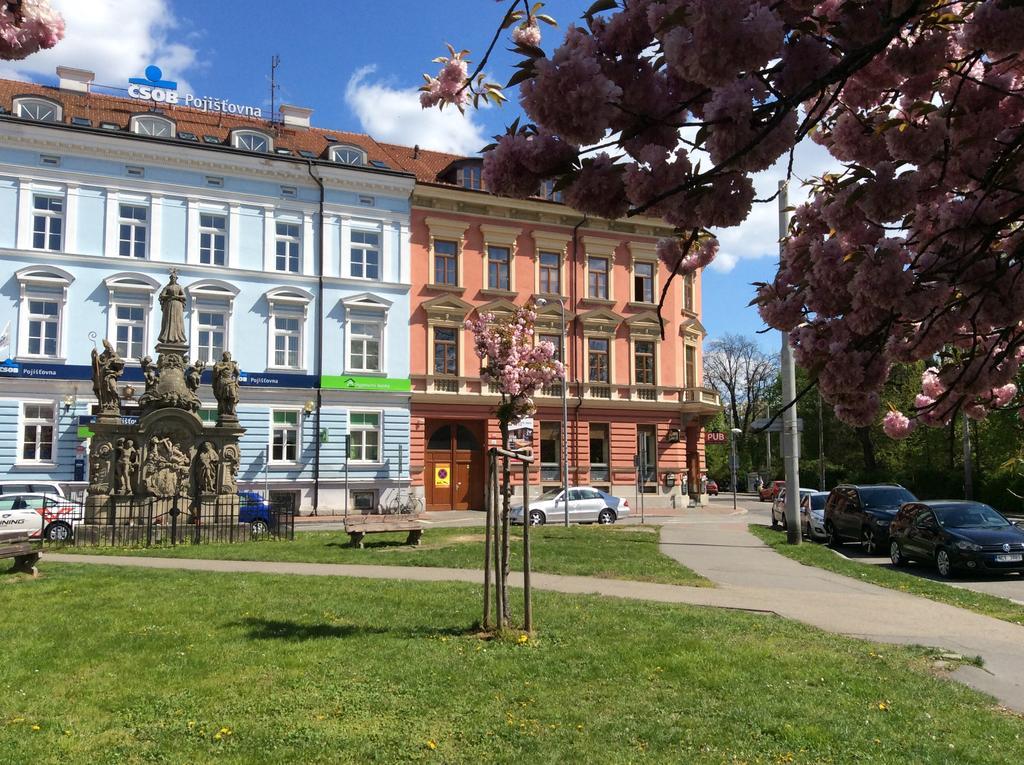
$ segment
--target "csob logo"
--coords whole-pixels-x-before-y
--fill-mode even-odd
[[[128,92],[129,96],[136,99],[149,100],[159,103],[172,104],[178,104],[179,96],[177,92],[177,82],[163,79],[162,69],[152,64],[145,69],[145,78],[130,78]]]

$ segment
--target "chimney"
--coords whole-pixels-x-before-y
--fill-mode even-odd
[[[59,89],[78,92],[89,92],[91,83],[95,80],[95,73],[91,71],[69,67],[62,66],[58,66],[56,71],[59,79]]]
[[[306,128],[310,128],[310,119],[313,109],[283,104],[278,108],[281,114],[285,125],[293,127]]]

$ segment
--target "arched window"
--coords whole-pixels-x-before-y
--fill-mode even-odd
[[[174,122],[166,118],[154,115],[135,115],[131,118],[130,125],[130,131],[136,134],[155,137],[168,138],[172,138],[176,136],[176,131]]]
[[[14,112],[18,117],[43,122],[62,122],[63,113],[62,106],[58,103],[45,98],[29,97],[14,98]]]
[[[272,142],[269,136],[261,132],[249,130],[237,130],[232,132],[232,145],[236,148],[256,152],[266,153],[272,150]]]
[[[23,268],[14,274],[20,286],[18,357],[41,358],[53,361],[64,361],[64,330],[66,323],[65,310],[70,286],[74,280],[74,276],[60,268],[40,265]]]
[[[366,155],[364,151],[356,147],[347,145],[331,146],[330,153],[331,160],[338,163],[356,166],[361,166],[366,164]]]

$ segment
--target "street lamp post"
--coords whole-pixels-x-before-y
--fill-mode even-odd
[[[562,446],[562,486],[564,526],[569,527],[568,506],[568,427],[567,404],[567,391],[568,379],[564,373],[561,388],[562,418],[561,434]],[[567,343],[567,334],[564,299],[560,297],[557,302],[559,307],[560,315],[560,340],[559,359],[563,364],[563,371],[565,367],[565,355]],[[547,305],[549,301],[544,298],[537,298],[534,304],[540,307]]]
[[[732,428],[730,441],[731,449],[731,469],[732,481],[733,503],[733,509],[737,510],[737,463],[738,461],[736,447],[736,440],[738,435],[742,434],[742,430],[738,428]]]

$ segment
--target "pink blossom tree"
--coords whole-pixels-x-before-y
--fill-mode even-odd
[[[21,60],[41,49],[51,48],[64,37],[65,26],[63,17],[51,8],[49,0],[0,0],[0,60]]]
[[[509,317],[498,318],[489,313],[479,314],[476,320],[466,320],[465,328],[473,332],[475,353],[481,361],[480,377],[483,384],[494,386],[502,397],[496,412],[503,450],[508,448],[510,427],[514,422],[533,415],[535,408],[533,397],[538,389],[557,380],[564,380],[564,366],[554,358],[555,348],[550,342],[536,342],[535,329],[536,313],[532,305],[518,307]],[[497,587],[497,600],[499,613],[498,630],[509,627],[510,615],[507,582],[510,565],[509,515],[511,490],[509,458],[503,454],[501,458],[501,497],[500,526],[497,522],[493,533],[500,534]],[[487,596],[485,595],[485,624],[488,617]],[[524,517],[524,525],[530,520]]]
[[[598,0],[548,56],[522,27],[538,26],[540,5],[511,1],[499,27],[509,33],[520,60],[507,86],[519,85],[519,101],[531,123],[512,125],[484,154],[484,177],[490,191],[513,196],[535,195],[541,181],[554,178],[570,206],[606,218],[654,214],[676,227],[676,235],[658,248],[675,275],[708,265],[719,247],[709,229],[739,225],[756,202],[751,174],[792,159],[797,142],[810,138],[834,156],[838,170],[813,181],[811,199],[797,210],[777,273],[771,282],[758,285],[755,299],[765,323],[788,333],[797,358],[843,421],[861,427],[879,417],[882,387],[894,364],[924,360],[931,364],[912,412],[887,415],[885,431],[893,437],[905,437],[916,424],[942,425],[961,412],[978,419],[994,409],[1021,406],[1015,381],[1024,356],[1024,4],[1006,0]],[[503,100],[502,88],[481,76],[489,48],[474,71],[437,104]]]

